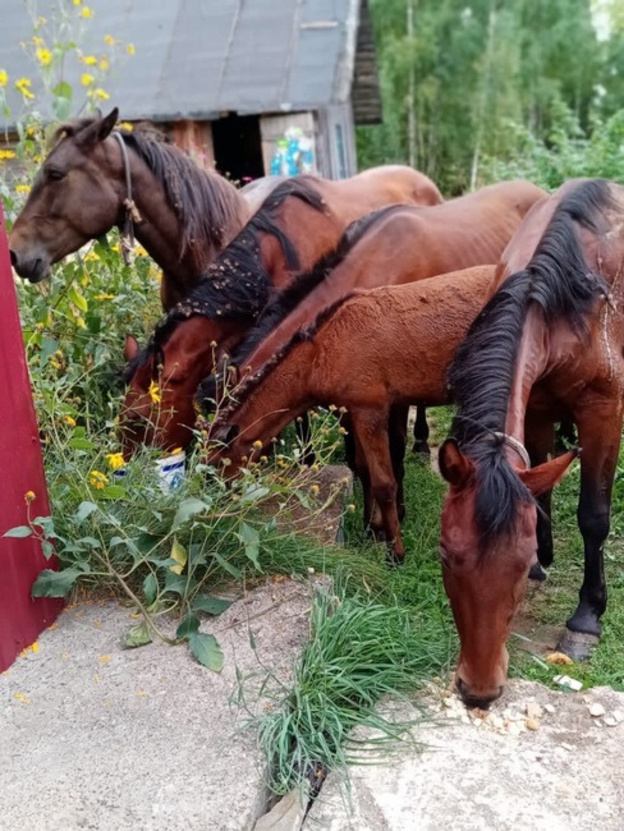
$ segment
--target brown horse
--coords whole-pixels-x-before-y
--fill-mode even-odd
[[[138,442],[157,443],[168,447],[189,445],[195,418],[193,399],[200,381],[212,371],[218,350],[231,350],[250,328],[269,300],[273,289],[285,287],[296,273],[311,267],[318,258],[336,246],[345,227],[355,218],[389,202],[423,200],[426,204],[440,199],[437,188],[413,171],[390,167],[372,169],[342,182],[331,182],[305,176],[288,179],[276,187],[242,231],[208,269],[206,275],[184,301],[174,308],[157,328],[147,348],[141,354],[134,339],[127,340],[126,356],[131,362],[128,378],[130,386],[123,408],[124,444],[127,453]],[[161,383],[162,399],[156,409],[149,395],[150,386],[157,376],[159,366],[165,367]]]
[[[462,643],[455,683],[467,704],[486,706],[500,694],[506,677],[507,657],[505,642],[536,554],[543,566],[553,560],[549,518],[550,492],[571,462],[574,452],[547,462],[555,421],[568,416],[576,424],[582,449],[578,523],[584,542],[585,569],[577,609],[569,619],[559,648],[578,659],[588,657],[601,634],[600,618],[607,606],[602,547],[609,531],[610,497],[621,437],[624,375],[624,287],[622,283],[624,188],[601,180],[571,181],[531,212],[506,250],[498,277],[500,287],[474,323],[451,368],[450,383],[458,405],[452,436],[440,449],[440,469],[450,485],[442,516],[441,548],[444,580]]]
[[[529,207],[546,194],[526,181],[500,184],[435,207],[419,208],[394,205],[362,219],[350,228],[334,252],[322,259],[310,272],[299,276],[266,308],[268,289],[255,306],[258,313],[265,308],[255,329],[232,357],[234,362],[245,367],[252,349],[283,319],[283,324],[265,341],[254,365],[260,365],[297,329],[314,318],[321,310],[356,287],[408,282],[472,265],[495,262]],[[211,282],[202,283],[156,332],[134,375],[125,404],[126,443],[128,450],[135,441],[156,441],[167,448],[189,445],[195,420],[193,399],[200,380],[212,370],[215,360],[213,342],[229,352],[256,322],[257,314],[233,316],[240,303],[232,301],[231,310],[216,306]],[[165,368],[161,379],[162,401],[155,408],[146,393],[160,363]],[[230,283],[228,290],[238,295],[249,278]],[[286,183],[275,190],[271,198],[277,200],[283,188],[293,187]],[[241,274],[255,273],[245,266]],[[262,215],[259,211],[248,228]],[[224,255],[235,261],[238,254]],[[156,350],[159,354],[155,364],[152,357]],[[236,241],[227,252],[235,252]]]
[[[184,152],[155,138],[152,132],[115,130],[119,110],[115,109],[105,118],[86,118],[64,125],[57,131],[55,145],[37,175],[27,201],[10,234],[11,261],[19,275],[35,283],[49,276],[51,265],[113,227],[132,228],[136,238],[164,271],[160,297],[166,310],[185,297],[208,266],[242,228],[258,206],[258,194],[267,194],[274,186],[273,177],[240,191],[217,173],[202,170]],[[315,178],[328,207],[343,218],[343,226],[359,215],[391,202],[435,204],[443,200],[437,188],[427,177],[407,167],[389,166],[368,171],[338,184]]]
[[[373,500],[380,508],[390,561],[402,561],[405,551],[400,531],[404,437],[389,434],[403,423],[409,404],[439,405],[448,402],[447,368],[468,327],[482,307],[493,278],[494,266],[481,266],[412,284],[355,291],[321,313],[312,325],[297,332],[269,362],[232,390],[233,403],[226,405],[211,427],[207,462],[216,466],[228,459],[227,476],[234,476],[244,462],[259,455],[288,423],[316,405],[346,407],[357,448],[357,471],[363,481],[367,502],[364,513],[370,515]]]

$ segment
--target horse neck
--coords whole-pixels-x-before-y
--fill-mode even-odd
[[[183,230],[178,213],[168,200],[164,186],[136,153],[129,151],[133,199],[142,220],[134,225],[135,237],[163,271],[163,279],[161,287],[161,296],[164,308],[168,309],[184,298],[197,283],[200,274],[241,229],[249,217],[249,209],[246,202],[233,185],[226,184],[225,193],[237,206],[236,219],[223,235],[223,229],[215,229],[215,237],[195,240],[183,250]],[[203,173],[198,168],[198,176]]]
[[[314,371],[312,359],[313,345],[309,343],[302,343],[295,346],[279,364],[267,373],[266,377],[249,394],[245,394],[242,402],[226,420],[230,423],[235,423],[239,428],[240,438],[236,441],[248,445],[259,439],[265,445],[289,423],[307,410],[314,402],[310,392],[314,385]],[[237,387],[231,393],[236,397]]]
[[[545,372],[552,359],[550,347],[551,343],[551,336],[543,315],[534,302],[527,312],[515,365],[505,425],[505,433],[524,443],[525,434],[525,417],[532,388],[537,381]]]

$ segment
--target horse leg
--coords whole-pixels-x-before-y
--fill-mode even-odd
[[[609,531],[611,492],[618,456],[622,423],[622,407],[619,400],[600,403],[594,399],[577,420],[580,444],[583,449],[581,456],[581,483],[577,517],[584,544],[584,578],[579,594],[579,603],[573,615],[569,618],[558,648],[577,661],[589,658],[601,635],[600,618],[606,609],[607,597],[603,558],[603,546]]]
[[[397,509],[399,520],[402,524],[405,517],[405,506],[403,482],[404,478],[404,462],[407,437],[407,425],[409,406],[405,405],[393,405],[390,410],[389,423],[389,442],[393,471],[397,486]]]
[[[529,573],[529,580],[544,581],[547,576],[543,569],[548,567],[552,564],[553,556],[553,546],[551,516],[551,499],[552,491],[547,491],[536,498],[538,510],[536,530],[538,546],[537,551],[537,561],[531,567]],[[533,467],[547,461],[549,452],[552,452],[554,440],[554,426],[551,420],[532,416],[530,412],[526,416],[525,429],[525,443]]]
[[[428,458],[430,454],[430,449],[428,443],[429,433],[429,429],[426,417],[426,407],[419,404],[416,408],[416,416],[413,431],[414,443],[413,448],[413,452]]]
[[[365,410],[352,412],[353,425],[356,436],[365,458],[370,478],[372,495],[381,512],[387,547],[386,561],[390,565],[400,564],[404,559],[405,551],[401,535],[397,506],[397,485],[393,472],[388,431],[389,411],[384,408],[380,410]]]

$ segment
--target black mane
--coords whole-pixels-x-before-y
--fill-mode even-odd
[[[314,186],[314,177],[297,177],[286,181],[276,187],[243,229],[207,268],[198,283],[184,300],[175,305],[156,327],[147,345],[130,363],[125,372],[126,379],[130,380],[138,367],[143,366],[156,351],[162,348],[180,323],[194,315],[204,316],[212,320],[253,322],[269,301],[272,285],[271,276],[263,266],[260,249],[261,234],[269,234],[277,239],[283,251],[288,269],[295,270],[300,266],[296,247],[277,224],[278,212],[287,198],[297,198],[319,212],[324,212],[325,202]]]
[[[476,463],[477,481],[476,521],[483,538],[491,538],[509,531],[515,519],[517,501],[532,501],[531,495],[509,464],[503,449],[503,440],[492,434],[504,432],[508,406],[525,319],[531,303],[537,303],[548,325],[557,320],[565,320],[582,336],[586,331],[586,320],[597,298],[609,292],[602,278],[590,270],[586,262],[578,232],[580,226],[595,234],[601,234],[600,215],[614,204],[606,180],[583,181],[561,200],[527,267],[509,278],[491,299],[473,323],[465,339],[459,348],[449,372],[449,384],[458,408],[451,431],[461,447]]]

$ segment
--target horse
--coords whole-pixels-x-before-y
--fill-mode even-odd
[[[307,176],[287,179],[276,187],[240,233],[206,270],[204,277],[183,301],[175,306],[156,328],[144,351],[132,337],[126,339],[126,357],[130,363],[126,377],[129,387],[122,409],[124,451],[128,455],[138,442],[158,443],[166,447],[189,446],[195,419],[193,398],[200,381],[212,371],[219,351],[232,349],[249,329],[268,302],[274,289],[282,289],[292,281],[294,274],[310,268],[319,258],[337,246],[343,231],[353,220],[382,205],[420,199],[426,204],[440,200],[435,186],[413,170],[403,177],[401,168],[390,167],[367,170],[349,180],[330,182]],[[165,368],[161,382],[162,398],[156,409],[148,393],[158,374],[159,365]]]
[[[224,468],[227,478],[235,476],[241,467],[263,453],[280,430],[310,408],[319,405],[346,408],[357,449],[356,471],[362,479],[366,496],[365,518],[370,515],[374,501],[381,511],[389,562],[401,562],[406,554],[399,526],[403,511],[402,487],[405,438],[405,418],[409,404],[422,403],[432,406],[448,403],[447,369],[455,351],[485,301],[494,273],[494,265],[476,267],[415,283],[353,291],[320,313],[313,323],[297,331],[261,369],[238,384],[208,430],[206,464]]]
[[[163,271],[160,300],[167,311],[186,296],[208,266],[243,227],[258,207],[258,199],[280,183],[280,177],[267,177],[240,190],[221,175],[200,169],[186,153],[164,142],[148,131],[116,129],[118,108],[103,118],[84,118],[63,125],[56,131],[55,143],[34,180],[32,190],[10,233],[11,259],[17,274],[35,283],[49,276],[51,265],[117,225],[124,231],[122,246],[127,235],[138,240]],[[313,176],[329,207],[352,218],[389,202],[436,204],[443,200],[439,191],[429,178],[403,165],[374,168],[338,184]],[[363,206],[350,210],[349,201]]]
[[[439,450],[440,469],[449,486],[441,517],[441,552],[444,582],[461,641],[455,685],[468,706],[488,706],[503,691],[508,660],[505,643],[536,557],[543,567],[551,563],[550,493],[577,454],[575,450],[550,460],[554,421],[570,417],[579,431],[581,479],[577,518],[584,545],[584,574],[576,610],[569,618],[558,648],[575,659],[587,659],[599,640],[606,599],[602,549],[609,530],[610,500],[621,437],[624,375],[624,288],[622,284],[624,187],[602,180],[571,180],[529,213],[502,256],[496,275],[493,296],[473,324],[450,369],[449,380],[458,407],[450,437]]]
[[[266,290],[259,293],[252,312],[248,304],[241,309],[240,294],[256,272],[246,261],[240,279],[228,281],[230,309],[216,303],[222,292],[213,290],[216,283],[204,280],[155,332],[145,352],[129,349],[131,386],[123,406],[124,442],[128,454],[138,441],[155,442],[166,448],[187,447],[192,438],[195,415],[193,400],[200,381],[217,367],[216,350],[229,353],[246,335],[249,339],[233,354],[233,361],[243,367],[257,343],[283,320],[274,337],[269,335],[262,355],[269,354],[293,331],[354,287],[409,282],[443,272],[478,264],[495,263],[513,232],[530,206],[547,194],[527,182],[503,183],[434,207],[389,206],[360,219],[350,227],[338,244],[309,270],[290,280],[288,287],[277,293],[269,306],[269,283],[274,280],[273,273],[265,275]],[[158,365],[164,367],[160,384],[162,399],[155,407],[148,394],[150,385],[156,378]],[[227,250],[230,261],[238,262],[240,246],[236,240]],[[295,187],[287,182],[276,189],[269,199],[278,200],[283,189]],[[250,233],[262,215],[262,210],[249,223]],[[212,267],[217,275],[224,256]],[[249,250],[251,239],[243,248]]]

